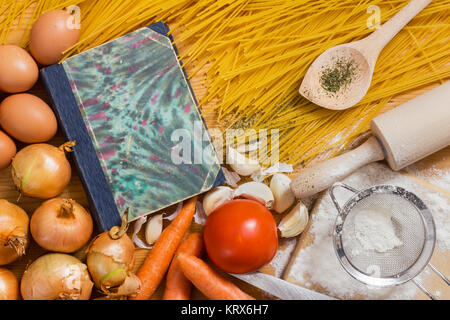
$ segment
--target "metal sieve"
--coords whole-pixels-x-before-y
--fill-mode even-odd
[[[387,287],[401,284],[411,280],[431,299],[436,299],[420,284],[414,278],[428,266],[435,272],[450,286],[449,280],[433,266],[429,262],[434,250],[436,239],[435,224],[431,213],[422,200],[412,193],[400,187],[388,185],[379,185],[360,191],[342,183],[334,183],[329,190],[330,196],[338,212],[338,216],[335,223],[333,234],[334,247],[339,261],[346,271],[354,278],[368,285],[383,287]],[[367,213],[368,211],[389,213],[392,236],[399,242],[384,250],[364,246],[361,240],[360,233],[355,226],[363,213]],[[335,191],[339,186],[353,192],[353,196],[341,207],[336,199]],[[375,223],[375,228],[379,227]]]

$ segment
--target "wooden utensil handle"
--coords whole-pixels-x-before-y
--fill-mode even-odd
[[[359,168],[369,163],[381,160],[385,158],[381,145],[375,137],[370,137],[364,144],[353,150],[309,168],[303,169],[297,177],[295,177],[291,183],[291,189],[297,198],[305,198],[324,190],[336,182],[346,177]]]
[[[400,11],[378,29],[365,39],[370,44],[369,48],[373,51],[369,54],[371,54],[375,60],[381,51],[403,27],[407,24],[421,11],[429,4],[433,1],[431,0],[412,0]]]

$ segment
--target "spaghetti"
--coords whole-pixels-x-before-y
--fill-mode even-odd
[[[82,16],[81,40],[66,52],[67,57],[94,47],[161,19],[171,25],[178,46],[183,48],[181,58],[191,71],[190,76],[200,74],[205,78],[207,90],[200,102],[203,112],[214,112],[222,129],[231,128],[279,130],[280,148],[280,160],[294,164],[305,164],[328,149],[327,156],[333,156],[351,143],[355,138],[369,129],[370,120],[383,111],[392,98],[409,90],[450,79],[450,67],[448,61],[450,25],[450,0],[434,1],[410,22],[383,50],[378,60],[369,92],[356,107],[342,111],[325,110],[300,97],[298,91],[301,81],[309,66],[320,53],[333,46],[363,38],[372,32],[367,25],[367,7],[375,5],[380,8],[382,22],[388,20],[406,4],[408,0],[320,0],[316,1],[298,0],[210,0],[196,1],[182,0],[100,1],[86,0],[60,1],[28,0],[18,1],[4,0],[0,9],[0,41],[6,44],[10,30],[22,24],[25,31],[21,43],[25,48],[29,27],[42,12],[70,5],[79,5]],[[25,23],[24,14],[32,15]]]

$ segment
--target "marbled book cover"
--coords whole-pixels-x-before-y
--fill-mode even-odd
[[[212,188],[221,169],[220,163],[189,86],[169,38],[148,28],[143,28],[136,31],[65,60],[63,66],[78,106],[120,213],[129,207],[130,213],[130,220],[154,212],[183,200],[204,192]]]

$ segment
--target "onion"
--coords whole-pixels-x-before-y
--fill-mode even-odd
[[[6,269],[2,268],[0,268],[0,300],[18,300],[19,298],[18,280],[17,279],[12,272]]]
[[[22,278],[20,288],[22,296],[24,300],[89,300],[93,285],[88,273],[86,265],[76,258],[70,255],[58,253],[52,253],[41,256],[36,260],[26,269]]]
[[[71,199],[54,198],[50,200],[45,201],[40,207],[36,209],[31,218],[30,225],[30,230],[34,239],[41,247],[50,251],[69,253],[75,252],[84,246],[89,240],[93,231],[93,222],[90,214],[79,204],[75,201]]]
[[[11,171],[13,180],[20,193],[26,196],[46,199],[58,196],[70,182],[71,174],[71,166],[65,155],[65,151],[72,152],[72,148],[76,142],[67,142],[58,148],[48,144],[36,144],[30,145],[19,151],[14,158],[11,165]]]
[[[28,228],[29,220],[28,216],[24,210],[16,205],[11,203],[6,200],[0,199],[0,265],[9,264],[25,254],[25,250],[28,243]]]
[[[135,261],[135,249],[132,241],[126,233],[128,227],[127,218],[127,213],[124,213],[121,227],[114,227],[108,232],[101,233],[93,239],[87,250],[87,263],[88,269],[97,288],[109,296],[125,296],[137,293],[140,287],[140,281],[132,272]]]

